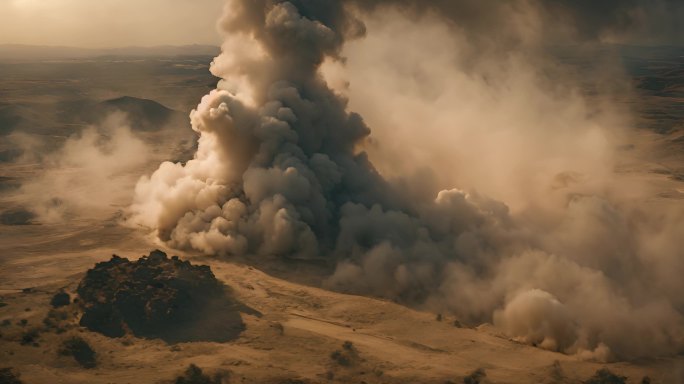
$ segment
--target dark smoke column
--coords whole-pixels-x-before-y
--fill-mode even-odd
[[[235,0],[228,3],[221,25],[226,34],[222,53],[216,60],[211,70],[222,79],[217,89],[206,96],[191,116],[193,129],[200,133],[199,149],[194,159],[185,165],[165,163],[149,178],[139,183],[133,208],[136,221],[157,230],[160,238],[176,248],[197,250],[210,254],[260,254],[311,257],[331,252],[336,240],[341,207],[348,203],[372,204],[392,200],[385,192],[386,187],[362,153],[357,153],[355,148],[370,133],[359,115],[346,112],[346,102],[329,89],[318,73],[318,68],[326,57],[337,58],[345,39],[363,35],[364,25],[347,15],[338,1],[269,1]]]

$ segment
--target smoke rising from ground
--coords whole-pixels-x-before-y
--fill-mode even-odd
[[[383,296],[430,309],[449,311],[470,322],[491,321],[509,336],[545,348],[601,360],[675,354],[684,348],[681,284],[684,209],[656,203],[643,204],[647,191],[642,182],[614,173],[623,158],[617,147],[630,139],[629,120],[607,95],[588,99],[572,77],[541,54],[548,38],[592,40],[625,35],[624,23],[648,27],[647,18],[586,18],[580,2],[510,1],[486,7],[480,2],[446,2],[376,1],[371,2],[231,0],[220,23],[226,34],[222,52],[211,68],[222,79],[217,89],[206,95],[191,116],[192,128],[200,134],[198,152],[185,164],[167,162],[137,184],[131,222],[152,228],[169,246],[220,256],[323,258],[337,264],[325,287],[348,292]],[[617,15],[650,14],[637,2],[611,2]]]
[[[22,183],[16,202],[22,204],[35,215],[40,223],[57,223],[78,218],[93,218],[111,215],[112,206],[127,204],[130,198],[130,190],[135,184],[135,179],[132,175],[139,173],[150,159],[150,147],[131,130],[124,114],[115,112],[104,119],[101,125],[88,127],[66,139],[58,149],[41,156],[36,155],[45,151],[46,141],[20,133],[8,137],[25,153],[18,161],[23,164],[40,164],[40,173]]]

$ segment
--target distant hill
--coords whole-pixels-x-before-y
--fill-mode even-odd
[[[133,125],[148,126],[160,125],[164,124],[171,118],[175,111],[172,110],[153,100],[143,99],[127,96],[123,97],[107,100],[98,104],[99,107],[106,111],[111,110],[119,110],[128,114],[129,119]]]
[[[3,136],[9,134],[13,131],[16,126],[20,124],[22,120],[22,116],[18,112],[16,107],[11,105],[4,104],[0,104],[0,136]]]
[[[85,122],[95,124],[99,123],[104,118],[110,114],[119,111],[125,113],[129,122],[134,130],[145,131],[156,131],[173,122],[179,123],[183,125],[187,124],[187,114],[176,111],[165,106],[155,101],[128,96],[124,96],[118,98],[107,100],[90,105],[82,103],[80,111],[75,111],[77,116],[80,115],[80,119]]]
[[[17,105],[0,102],[0,137],[8,135],[16,130],[33,126],[40,124],[41,120],[39,115],[36,111],[25,105]]]
[[[111,113],[123,112],[132,129],[138,131],[157,131],[172,123],[176,126],[185,126],[190,123],[187,114],[166,107],[156,101],[128,96],[124,96],[99,102],[88,100],[71,100],[57,103],[55,109],[44,106],[0,103],[0,137],[6,136],[16,131],[31,133],[44,134],[51,129],[54,135],[56,127],[68,125],[101,124]],[[41,115],[36,111],[42,111]]]
[[[85,59],[111,56],[120,57],[168,57],[191,56],[215,56],[220,52],[220,48],[215,46],[203,45],[168,46],[138,47],[128,47],[101,49],[95,49],[59,46],[40,46],[9,44],[0,45],[0,61],[9,62],[39,61]]]

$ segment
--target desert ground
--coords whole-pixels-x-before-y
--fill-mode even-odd
[[[6,58],[0,62],[0,323],[0,368],[12,367],[25,383],[149,383],[172,382],[191,363],[210,373],[223,372],[227,383],[461,383],[471,373],[482,368],[487,375],[478,382],[502,384],[533,383],[582,383],[603,367],[628,378],[627,383],[640,383],[646,375],[654,383],[671,384],[684,383],[684,356],[611,363],[599,363],[522,344],[506,337],[489,324],[461,324],[459,319],[380,299],[330,292],[317,287],[328,266],[312,263],[243,258],[221,259],[164,248],[144,231],[121,223],[132,190],[138,177],[155,169],[162,160],[185,161],[193,152],[195,136],[189,128],[187,114],[217,81],[207,70],[213,54],[142,56],[121,54],[103,56],[100,52],[91,57]],[[110,338],[78,326],[78,304],[70,304],[64,332],[60,333],[44,325],[52,297],[62,289],[76,298],[75,291],[86,270],[116,254],[134,260],[156,248],[199,264],[206,264],[245,309],[239,313],[245,328],[234,340],[169,343],[130,336]],[[624,150],[636,153],[649,152],[650,163],[623,163],[625,177],[651,180],[655,190],[650,203],[684,199],[684,50],[677,48],[639,49],[625,47],[623,57],[640,96],[623,102],[639,105],[641,131],[649,145],[636,142]],[[90,125],[101,127],[104,114],[123,112],[133,137],[151,150],[145,157],[126,168],[126,175],[108,174],[107,179],[117,178],[119,189],[99,199],[101,185],[80,184],[77,175],[85,170],[53,157],[68,139]],[[71,357],[58,354],[60,342],[76,334],[86,340],[96,354],[97,366],[85,370]],[[69,196],[97,196],[98,205],[70,205]],[[50,184],[55,176],[74,182],[65,186]],[[333,357],[334,351],[348,355],[344,363]],[[40,212],[59,214],[55,220],[46,219]],[[98,128],[105,141],[109,131]]]

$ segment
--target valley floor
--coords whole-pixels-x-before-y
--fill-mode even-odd
[[[388,301],[336,293],[276,278],[251,266],[202,258],[193,261],[209,264],[217,277],[231,288],[236,298],[251,310],[241,314],[247,329],[236,339],[228,343],[195,342],[170,345],[158,340],[148,340],[129,337],[111,339],[75,326],[60,334],[42,326],[50,307],[50,299],[61,287],[73,293],[84,271],[97,261],[107,259],[109,250],[99,249],[78,253],[10,260],[2,259],[0,274],[10,278],[2,281],[0,295],[6,306],[0,308],[0,322],[8,320],[0,329],[0,365],[14,367],[25,383],[155,383],[173,379],[190,364],[195,364],[208,372],[229,372],[230,383],[282,383],[289,378],[308,383],[460,383],[467,374],[482,368],[489,383],[580,383],[602,367],[629,378],[628,383],[640,383],[643,376],[649,376],[653,383],[677,383],[684,365],[684,359],[660,359],[628,363],[599,364],[517,343],[497,333],[491,326],[483,325],[474,329],[458,327],[448,315],[438,320],[435,314],[413,310]],[[74,334],[84,338],[97,353],[97,368],[84,370],[71,358],[58,354],[60,342]],[[33,329],[37,329],[36,339],[22,344],[22,336]],[[132,258],[146,251],[131,249],[120,254]]]

